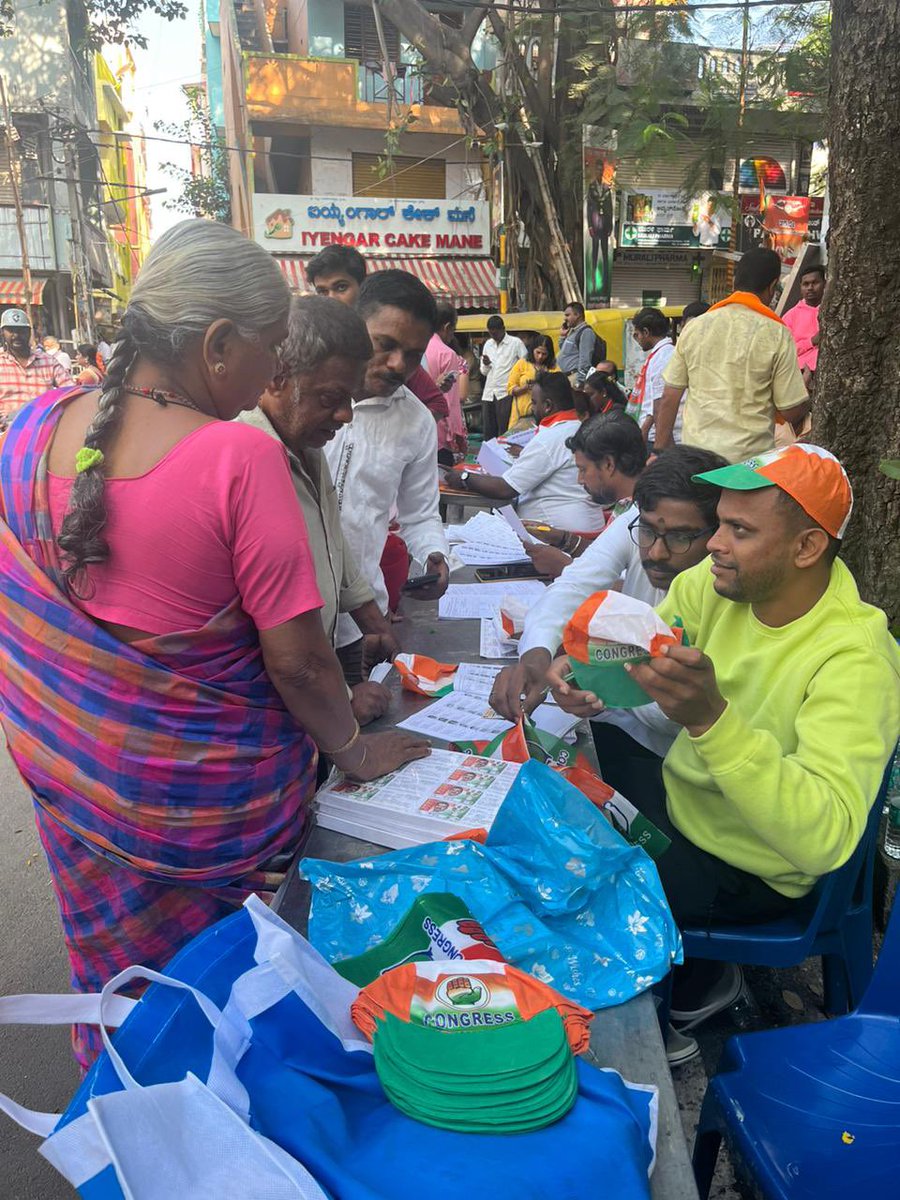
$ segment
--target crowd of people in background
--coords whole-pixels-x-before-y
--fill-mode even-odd
[[[428,753],[427,743],[400,731],[360,732],[388,710],[388,693],[368,672],[400,649],[394,621],[402,605],[441,598],[453,565],[440,511],[442,489],[514,506],[539,537],[527,552],[550,586],[528,614],[516,664],[500,672],[491,699],[497,713],[518,722],[551,690],[561,708],[590,719],[601,769],[670,839],[659,870],[677,920],[759,921],[783,913],[854,850],[900,725],[900,658],[881,613],[863,603],[838,551],[852,508],[852,486],[836,458],[808,442],[825,271],[815,264],[800,276],[801,300],[782,320],[770,307],[782,272],[775,252],[754,249],[738,263],[733,294],[715,304],[688,304],[677,325],[658,307],[642,307],[630,324],[643,361],[628,392],[580,301],[567,304],[560,336],[520,340],[493,314],[474,356],[457,340],[457,311],[405,270],[371,270],[356,249],[332,244],[305,265],[312,296],[292,298],[277,263],[259,246],[217,223],[188,220],[159,238],[141,271],[114,344],[79,345],[71,358],[51,336],[37,346],[26,312],[11,308],[0,317],[0,415],[9,429],[0,448],[4,665],[0,673],[3,724],[12,756],[31,792],[64,923],[75,987],[93,992],[132,960],[160,967],[193,935],[254,892],[272,894],[303,835],[322,763],[334,763],[351,779],[367,781]],[[596,695],[575,688],[558,653],[563,626],[590,594],[616,587],[685,630],[684,644],[631,669],[652,704],[610,713]],[[740,969],[692,965],[676,979],[669,1055],[677,1063],[698,1052],[689,1031],[738,995]],[[482,420],[479,437],[514,434],[510,465],[494,474],[469,460],[467,409]],[[85,1067],[99,1048],[96,1033],[80,1028],[75,1049]],[[56,685],[62,668],[76,704]]]

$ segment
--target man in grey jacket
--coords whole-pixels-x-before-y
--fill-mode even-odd
[[[576,301],[567,305],[564,314],[563,331],[556,363],[562,372],[570,377],[570,381],[574,387],[580,387],[593,369],[597,339],[593,329],[586,323],[584,305]],[[606,354],[605,344],[600,351],[600,358]]]

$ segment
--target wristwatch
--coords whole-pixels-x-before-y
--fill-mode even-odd
[[[472,472],[466,470],[459,473],[459,481],[463,486],[464,490],[467,486],[467,482]]]

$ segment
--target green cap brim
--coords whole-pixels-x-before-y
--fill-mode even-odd
[[[774,487],[779,486],[741,462],[710,471],[693,475],[692,480],[696,482],[704,482],[728,489],[735,490],[756,490],[768,487]]]

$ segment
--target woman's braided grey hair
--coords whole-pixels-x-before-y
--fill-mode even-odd
[[[97,413],[85,433],[84,446],[106,452],[119,424],[127,377],[139,357],[163,365],[179,364],[186,350],[201,340],[215,320],[231,319],[241,336],[251,341],[266,327],[287,316],[291,294],[276,262],[264,249],[229,227],[199,218],[179,223],[156,242],[140,272],[122,322],[122,328],[101,387]],[[101,462],[76,476],[58,542],[64,558],[64,577],[73,592],[86,566],[106,561],[110,552],[104,533],[107,517],[104,495],[104,470]]]

